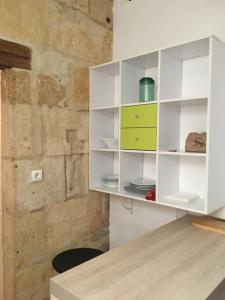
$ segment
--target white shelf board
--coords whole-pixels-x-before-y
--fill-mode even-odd
[[[103,107],[99,107],[91,108],[91,111],[100,111],[104,110],[108,111],[115,112],[119,110],[119,106],[107,106]]]
[[[98,187],[91,187],[88,189],[100,192],[109,193],[118,196],[148,203],[152,204],[161,205],[174,208],[181,209],[186,211],[190,211],[196,213],[202,214],[206,214],[205,210],[204,209],[204,199],[198,199],[199,203],[197,206],[196,203],[191,207],[190,203],[181,203],[177,201],[170,201],[166,199],[164,200],[156,201],[146,200],[144,196],[138,196],[135,194],[124,191],[120,193],[117,188],[109,188],[102,186]]]
[[[105,148],[92,148],[91,151],[96,151],[111,152],[118,152],[121,150],[117,149]]]
[[[139,102],[129,103],[121,104],[122,107],[131,106],[146,105],[151,104],[155,104],[159,102],[157,101],[149,101],[147,102]]]
[[[103,186],[98,186],[96,187],[92,187],[88,188],[91,190],[95,190],[96,191],[108,193],[122,197],[133,199],[140,201],[151,203],[157,204],[156,203],[158,202],[154,201],[146,200],[144,196],[139,196],[136,194],[124,191],[119,193],[118,188],[110,188]]]
[[[102,185],[102,186],[91,187],[88,189],[101,192],[108,193],[115,195],[120,195],[118,191],[118,188],[110,188]]]
[[[144,196],[138,195],[134,193],[124,191],[120,193],[120,196],[125,197],[136,200],[145,202],[152,203],[156,204],[156,201],[146,200]]]
[[[202,214],[206,214],[205,209],[205,200],[203,199],[194,200],[187,203],[179,201],[175,201],[166,199],[161,199],[156,202],[157,204],[171,207],[193,212]]]
[[[190,97],[176,98],[172,99],[160,100],[159,103],[166,104],[176,105],[181,106],[185,106],[202,105],[207,104],[208,98],[204,96],[200,97]]]
[[[155,155],[157,153],[156,151],[152,151],[138,150],[122,150],[118,149],[102,148],[92,148],[91,151],[95,151],[110,152],[116,152],[131,153],[135,153],[133,154],[137,153],[138,155],[138,153],[145,154],[151,154]]]
[[[152,151],[138,150],[120,150],[120,152],[129,153],[135,153],[133,154],[137,153],[150,154],[156,154],[157,152],[156,151]]]
[[[195,156],[200,157],[206,157],[206,153],[201,153],[191,152],[179,151],[175,152],[169,151],[159,151],[157,152],[161,155],[166,155],[181,156],[192,156],[190,157],[194,156],[197,157]]]

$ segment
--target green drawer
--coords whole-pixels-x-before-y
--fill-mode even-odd
[[[157,104],[147,104],[143,105],[132,106],[122,107],[121,112],[121,127],[123,128],[136,127],[157,127]]]
[[[125,129],[121,129],[121,149],[134,150],[156,150],[157,130],[156,128],[127,128]]]

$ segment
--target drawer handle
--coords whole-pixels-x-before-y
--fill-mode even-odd
[[[139,137],[138,139],[136,136],[135,141],[139,141]]]
[[[139,115],[135,115],[135,118],[138,119],[139,119]]]

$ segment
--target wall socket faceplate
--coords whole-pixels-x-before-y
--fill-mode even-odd
[[[32,170],[31,173],[31,182],[37,182],[42,181],[43,177],[43,174],[42,169],[38,169],[36,170]]]

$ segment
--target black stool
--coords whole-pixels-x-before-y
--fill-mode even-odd
[[[104,253],[103,251],[91,248],[78,248],[74,249],[71,249],[60,253],[56,256],[54,258],[52,262],[53,267],[57,272],[62,273],[81,264],[98,256]]]

